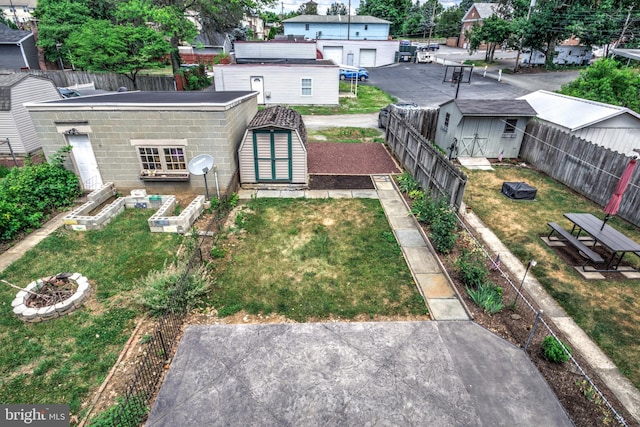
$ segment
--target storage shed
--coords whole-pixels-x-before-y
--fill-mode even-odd
[[[435,139],[436,144],[446,152],[450,158],[462,157],[513,158],[518,157],[525,127],[529,121],[537,113],[525,100],[493,99],[477,99],[461,100],[457,99],[446,102],[440,106]]]
[[[240,184],[286,184],[307,185],[308,181],[307,168],[307,136],[305,126],[299,113],[290,109],[280,106],[274,106],[258,112],[249,123],[243,139],[239,148]]]

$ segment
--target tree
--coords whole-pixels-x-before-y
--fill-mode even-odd
[[[163,65],[159,60],[171,50],[171,45],[165,39],[163,34],[154,29],[144,26],[133,26],[132,24],[114,25],[110,21],[102,20],[89,20],[79,30],[72,33],[68,38],[66,42],[70,58],[76,67],[90,71],[109,71],[127,76],[136,88],[136,77],[139,71],[150,68],[156,68]]]
[[[342,3],[335,3],[335,2],[331,4],[331,5],[327,10],[326,15],[348,15],[349,13],[347,7]]]
[[[462,22],[461,22],[463,15],[466,11],[462,10],[461,6],[451,6],[442,12],[436,20],[435,30],[435,34],[441,37],[459,37],[461,30]]]
[[[421,36],[424,38],[430,33],[435,26],[434,17],[442,11],[442,5],[436,0],[430,0],[422,4],[418,1],[417,3],[413,4],[402,26],[402,34],[409,36]]]
[[[318,11],[317,8],[318,4],[312,0],[307,1],[309,2],[304,3],[298,8],[297,13],[300,15],[318,15]]]
[[[390,35],[400,35],[402,32],[402,27],[408,13],[411,9],[412,4],[412,0],[362,0],[357,11],[357,15],[368,15],[387,20],[391,22],[390,29]]]
[[[600,59],[581,72],[580,76],[574,81],[562,86],[560,93],[567,95],[615,105],[623,106],[640,113],[640,100],[638,96],[640,92],[640,71],[622,66],[612,59]]]
[[[511,38],[514,33],[512,23],[493,14],[491,17],[484,19],[482,25],[475,25],[468,36],[470,43],[470,48],[474,50],[478,49],[482,42],[486,43],[487,47],[485,57],[486,62],[493,62],[494,53],[497,46],[501,45]]]

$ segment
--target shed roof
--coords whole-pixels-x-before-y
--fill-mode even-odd
[[[627,49],[613,48],[615,49],[611,49],[611,54],[621,56],[626,58],[638,61],[640,61],[640,49]]]
[[[386,20],[371,16],[363,15],[351,15],[350,17],[339,15],[300,15],[295,17],[284,20],[283,23],[343,23],[345,24],[349,22],[352,24],[391,24],[391,22]]]
[[[517,116],[532,117],[536,115],[536,112],[527,101],[522,100],[500,99],[475,99],[461,100],[457,99],[442,103],[443,106],[453,101],[464,116]]]
[[[0,87],[2,88],[11,87],[28,77],[29,77],[29,74],[23,73],[8,73],[6,74],[0,74]]]
[[[270,127],[278,127],[293,130],[297,130],[304,144],[306,145],[307,139],[306,127],[305,126],[301,116],[298,112],[279,105],[277,105],[258,111],[254,117],[247,126],[247,129],[258,129]]]
[[[31,31],[21,30],[15,30],[10,28],[6,25],[0,22],[0,44],[16,44],[21,42],[25,39],[33,36],[33,33]]]
[[[536,111],[538,117],[543,120],[562,126],[573,131],[575,131],[623,114],[628,114],[634,117],[640,121],[640,114],[627,108],[569,96],[543,90],[539,90],[517,98],[528,101]]]

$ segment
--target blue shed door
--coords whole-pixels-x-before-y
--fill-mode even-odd
[[[292,150],[291,146],[292,142],[291,132],[287,130],[275,130],[263,131],[253,130],[253,142],[256,180],[259,182],[291,182],[292,178]]]

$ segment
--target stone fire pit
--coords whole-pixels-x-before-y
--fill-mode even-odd
[[[23,321],[32,323],[50,320],[68,314],[81,306],[90,294],[90,286],[87,278],[78,273],[61,273],[57,275],[39,279],[31,283],[24,289],[18,292],[12,303],[13,312]]]

